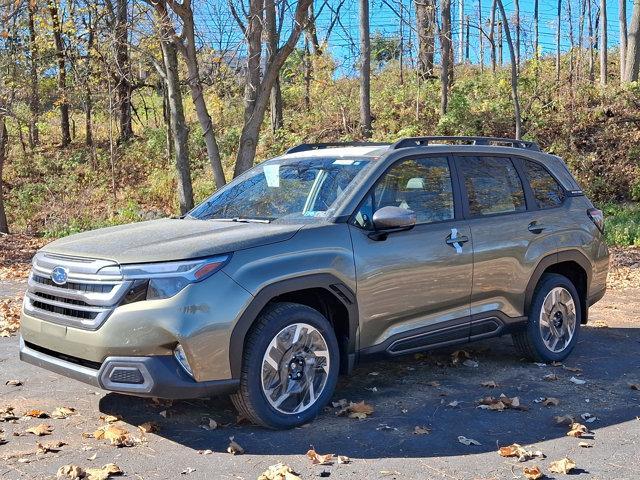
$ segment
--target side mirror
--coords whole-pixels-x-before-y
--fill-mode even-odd
[[[392,206],[388,206],[379,209],[374,214],[372,219],[375,230],[386,231],[393,231],[408,230],[415,226],[416,222],[416,214],[411,210],[399,207]]]

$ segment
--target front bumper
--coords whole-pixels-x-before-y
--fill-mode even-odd
[[[108,391],[147,397],[154,397],[170,399],[181,399],[205,397],[232,393],[238,388],[239,380],[234,379],[197,382],[186,373],[172,355],[160,355],[141,357],[107,357],[98,369],[74,362],[72,358],[56,356],[51,352],[33,345],[28,345],[20,337],[20,360]]]

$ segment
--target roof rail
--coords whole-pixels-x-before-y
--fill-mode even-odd
[[[459,142],[474,145],[479,145],[488,146],[492,145],[499,146],[507,146],[517,148],[539,151],[540,149],[537,143],[527,141],[507,138],[474,136],[426,136],[424,137],[411,137],[400,139],[391,146],[391,149],[396,149],[409,147],[424,146],[432,144],[441,144],[444,142]]]
[[[316,143],[304,143],[290,148],[284,153],[287,154],[296,153],[300,152],[324,149],[338,147],[347,147],[370,146],[374,147],[377,146],[383,147],[384,146],[390,146],[390,143],[372,142],[359,142],[338,142]]]

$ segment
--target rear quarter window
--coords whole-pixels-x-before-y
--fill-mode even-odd
[[[526,177],[533,191],[538,208],[542,209],[555,207],[561,205],[565,198],[565,194],[564,190],[551,174],[541,165],[535,162],[528,160],[524,160],[524,169]]]

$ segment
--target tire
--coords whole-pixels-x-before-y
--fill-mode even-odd
[[[239,413],[254,423],[271,429],[288,429],[308,423],[317,416],[332,397],[338,378],[340,359],[338,343],[332,326],[324,316],[314,309],[304,305],[293,303],[276,303],[266,307],[248,333],[244,347],[239,391],[230,397]],[[296,392],[306,388],[306,393]],[[277,402],[288,395],[282,403]],[[271,389],[272,385],[280,385]],[[309,388],[310,383],[315,387]]]
[[[527,325],[525,330],[512,335],[515,347],[521,355],[538,362],[560,362],[567,358],[577,343],[582,317],[582,301],[574,285],[568,278],[558,274],[548,273],[542,276],[534,292]],[[571,302],[573,302],[574,318],[573,334],[569,335],[571,328]],[[558,341],[556,348],[552,348],[557,337]],[[558,334],[562,332],[566,332],[560,338]],[[554,308],[548,309],[553,304]],[[554,298],[558,301],[554,304]],[[544,304],[546,298],[547,304]]]

